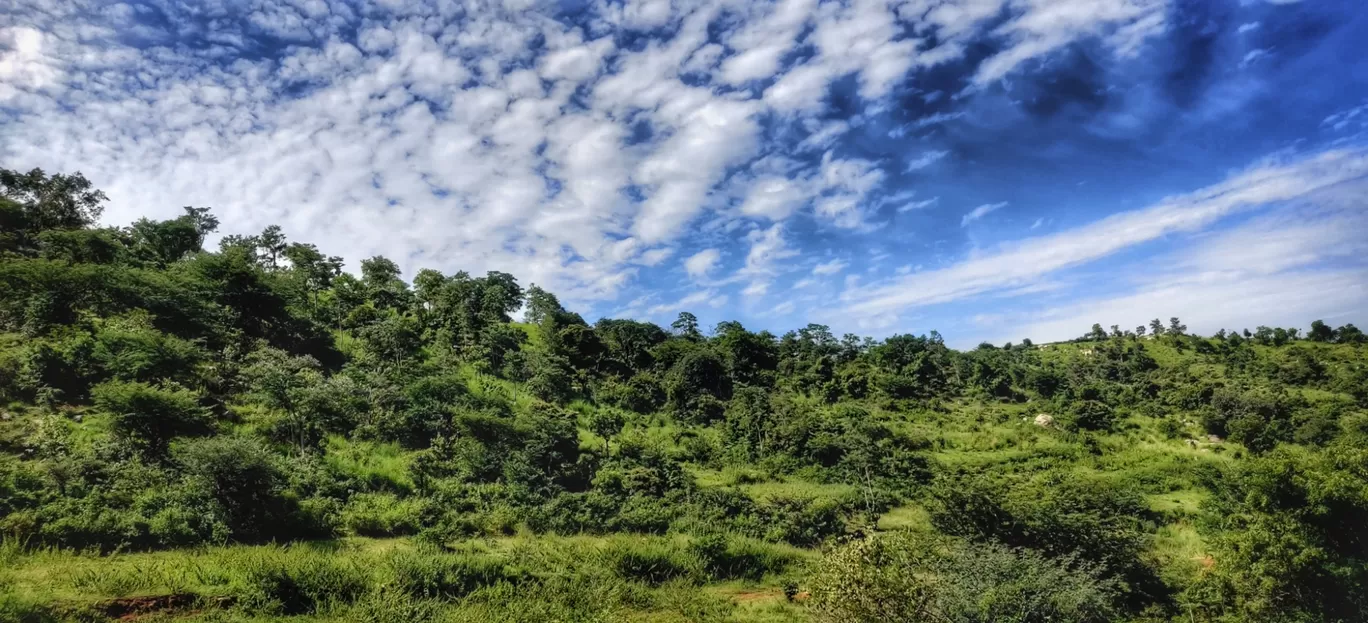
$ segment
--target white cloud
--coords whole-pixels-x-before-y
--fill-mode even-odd
[[[927,151],[920,156],[908,162],[904,172],[909,172],[925,168],[933,164],[948,155],[949,151]]]
[[[719,263],[721,258],[721,254],[719,250],[715,248],[709,248],[701,251],[689,257],[684,263],[685,268],[688,275],[693,278],[698,278],[705,277],[716,268]]]
[[[673,302],[658,304],[649,308],[645,313],[650,316],[659,316],[663,314],[687,311],[691,307],[708,304],[717,297],[717,293],[711,290],[699,290],[691,293]]]
[[[1009,202],[997,202],[999,203],[985,204],[978,206],[963,216],[961,224],[962,228],[970,223],[981,219],[985,216],[1006,206]]]
[[[1031,231],[1037,229],[1044,224],[1044,219],[1045,218],[1041,217],[1036,219],[1030,227]]]
[[[758,297],[768,293],[770,280],[781,271],[776,265],[780,261],[798,255],[798,251],[788,246],[784,238],[782,225],[776,224],[768,228],[752,230],[748,235],[751,246],[744,265],[737,273],[737,278],[749,280],[749,285],[742,292],[749,297]]]
[[[794,180],[780,175],[768,175],[755,180],[750,186],[749,192],[739,210],[747,216],[761,217],[776,221],[783,220],[805,205],[809,200],[808,184],[803,180]]]
[[[807,210],[835,227],[864,228],[889,174],[884,163],[832,151],[838,139],[865,122],[863,111],[835,121],[819,116],[833,82],[852,77],[867,109],[876,112],[915,69],[952,61],[999,14],[1010,18],[996,34],[1009,46],[980,70],[981,81],[1078,40],[1096,37],[1121,54],[1157,28],[1149,1],[1049,2],[1042,0],[889,3],[883,0],[742,2],[737,0],[590,2],[588,26],[563,21],[557,4],[512,0],[472,9],[460,3],[385,0],[362,14],[351,4],[326,0],[256,0],[250,3],[166,4],[162,21],[142,21],[133,6],[89,0],[14,0],[0,24],[0,155],[8,165],[83,172],[111,196],[105,222],[120,225],[140,216],[167,217],[184,205],[214,205],[225,233],[253,233],[276,222],[289,234],[350,258],[387,255],[406,269],[504,270],[557,291],[567,303],[615,299],[645,267],[695,260],[671,255],[709,219],[724,220],[732,237],[748,231],[749,255],[738,276],[748,296],[763,296],[783,260],[793,256],[779,225]],[[270,58],[246,54],[259,30],[290,42]],[[777,152],[805,160],[782,167],[768,167]],[[923,127],[964,114],[947,112],[916,122]],[[930,150],[913,162],[930,164],[944,155]],[[899,211],[931,206],[933,199],[901,205]],[[190,33],[208,46],[178,45]],[[613,41],[638,41],[620,50]]]
[[[848,262],[840,259],[834,259],[827,262],[821,263],[814,267],[812,271],[812,275],[829,275],[836,274],[842,271],[848,266]]]
[[[1143,209],[1116,214],[1090,224],[1048,235],[1011,242],[944,268],[920,272],[843,293],[841,308],[829,310],[829,315],[841,317],[894,315],[911,308],[966,298],[992,291],[1022,287],[1056,271],[1102,258],[1129,247],[1174,233],[1197,231],[1232,213],[1272,203],[1294,200],[1368,175],[1368,152],[1351,150],[1333,150],[1289,162],[1264,163],[1237,174],[1220,183],[1183,195],[1171,197]]]
[[[980,66],[975,79],[980,85],[1002,78],[1026,61],[1043,56],[1080,39],[1099,38],[1105,41],[1113,51],[1123,56],[1134,54],[1145,40],[1164,31],[1167,6],[1167,0],[1020,0],[1010,3],[1022,12],[995,30],[996,34],[1009,42],[1008,47],[985,60]]]
[[[920,201],[910,202],[900,207],[896,210],[900,213],[927,208],[937,205],[939,202],[939,196]]]

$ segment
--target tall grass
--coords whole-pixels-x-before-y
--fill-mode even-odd
[[[177,595],[199,596],[207,620],[276,621],[298,616],[316,620],[386,623],[432,623],[452,621],[617,621],[621,620],[682,621],[722,621],[734,611],[728,600],[713,593],[705,584],[718,581],[770,582],[772,591],[811,555],[800,549],[721,534],[704,537],[627,535],[606,538],[534,536],[466,542],[453,551],[402,540],[347,539],[335,542],[223,547],[101,556],[61,550],[24,551],[18,544],[0,542],[0,559],[9,562],[0,572],[0,621],[49,621],[50,612],[75,612],[84,604],[89,611],[111,599]]]

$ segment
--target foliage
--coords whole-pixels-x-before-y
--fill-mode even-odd
[[[668,326],[618,317],[587,320],[548,291],[504,273],[417,271],[408,282],[396,261],[364,258],[353,275],[342,260],[269,226],[256,235],[226,235],[214,252],[201,247],[219,223],[205,207],[121,227],[96,227],[104,196],[81,176],[0,170],[0,535],[0,618],[61,619],[72,599],[194,589],[202,599],[232,598],[226,618],[308,615],[331,620],[717,620],[754,615],[837,620],[1357,620],[1368,605],[1363,531],[1368,375],[1364,333],[1351,324],[1192,333],[1178,317],[1127,330],[1099,323],[1077,341],[951,349],[937,332],[866,339],[813,323],[779,335],[724,320],[709,332],[687,311]],[[720,596],[739,585],[702,588],[709,582],[734,582],[794,599],[753,607]],[[69,586],[24,564],[74,565]],[[122,557],[158,564],[129,570]]]
[[[1027,550],[1013,549],[992,543],[976,544],[897,533],[857,541],[841,548],[825,560],[813,580],[813,596],[819,620],[837,622],[912,622],[916,621],[981,622],[1112,621],[1116,616],[1114,584],[1101,578],[1094,567],[1074,559],[1050,559]]]

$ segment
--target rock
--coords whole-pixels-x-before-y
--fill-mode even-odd
[[[72,419],[77,423],[79,423],[83,422],[83,415],[79,414],[75,414]]]
[[[1054,426],[1054,419],[1050,414],[1040,413],[1034,419],[1034,424],[1041,427],[1049,428]]]
[[[1223,443],[1223,438],[1218,435],[1214,434],[1209,434],[1207,437],[1209,443]]]
[[[0,421],[9,421],[12,419],[12,415],[7,411],[0,411]]]
[[[1196,448],[1200,442],[1196,439],[1190,438],[1186,440],[1189,447]]]

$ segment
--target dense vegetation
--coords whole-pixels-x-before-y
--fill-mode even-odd
[[[707,331],[687,312],[668,328],[628,319],[584,320],[548,292],[497,272],[476,276],[422,270],[407,284],[388,258],[365,259],[359,277],[341,271],[342,262],[271,227],[254,237],[225,236],[215,253],[201,248],[218,223],[206,208],[115,229],[94,226],[105,197],[81,177],[0,170],[0,581],[0,620],[36,621],[120,617],[190,620],[486,621],[713,620],[922,621],[1359,621],[1368,610],[1368,367],[1364,334],[1352,325],[1190,334],[1177,318],[1128,331],[1098,327],[1071,343],[949,349],[937,333],[870,340],[812,325],[777,336],[727,321]]]

